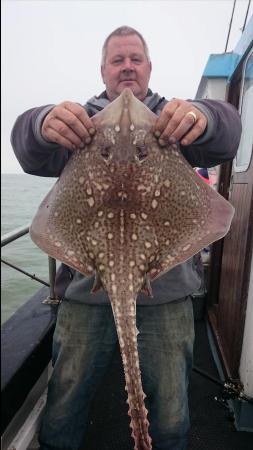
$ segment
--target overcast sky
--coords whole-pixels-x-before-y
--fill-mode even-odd
[[[203,71],[210,53],[220,53],[224,51],[234,0],[165,0],[161,1],[135,0],[96,1],[54,0],[3,0],[2,5],[2,165],[2,173],[21,173],[22,171],[14,155],[9,142],[11,129],[17,116],[32,107],[69,100],[83,103],[92,96],[101,92],[104,88],[100,75],[100,66],[101,48],[106,37],[114,29],[122,25],[128,25],[140,30],[148,44],[153,65],[153,70],[150,83],[151,89],[166,97],[194,98]],[[237,0],[233,23],[228,46],[228,51],[232,50],[240,37],[249,0]],[[253,12],[253,5],[251,4],[248,20]]]

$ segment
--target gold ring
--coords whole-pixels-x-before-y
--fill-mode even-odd
[[[187,116],[188,115],[192,116],[194,120],[194,124],[195,124],[197,120],[197,116],[196,115],[193,111],[189,111],[186,115]]]

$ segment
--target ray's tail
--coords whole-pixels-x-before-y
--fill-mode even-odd
[[[145,406],[144,400],[146,396],[143,391],[142,385],[140,368],[137,344],[137,336],[138,332],[136,326],[136,316],[135,299],[127,299],[126,303],[122,297],[120,300],[110,297],[114,316],[119,342],[125,377],[126,385],[125,389],[126,389],[128,397],[127,402],[129,406],[129,409],[128,413],[131,419],[130,425],[132,432],[131,436],[133,437],[135,444],[134,450],[152,450],[151,438],[148,431],[149,425],[147,417],[148,412]]]

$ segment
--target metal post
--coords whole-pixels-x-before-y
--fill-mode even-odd
[[[48,297],[41,303],[46,304],[57,305],[60,303],[60,299],[55,294],[54,287],[56,275],[56,260],[53,258],[49,256],[48,256],[49,276],[50,289],[50,293]]]
[[[4,260],[1,259],[2,262],[20,272],[41,283],[47,286],[49,286],[50,290],[50,295],[41,303],[55,305],[59,304],[61,300],[55,295],[54,288],[55,281],[56,275],[56,260],[50,256],[48,257],[49,275],[49,285],[44,281],[40,279],[34,275],[27,272]],[[1,236],[1,248],[4,246],[29,233],[30,224],[16,229],[14,231],[7,233],[3,236]]]

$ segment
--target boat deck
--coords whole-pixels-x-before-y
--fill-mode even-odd
[[[213,383],[197,373],[193,371],[189,391],[191,422],[191,429],[188,450],[253,450],[253,433],[237,432],[232,421],[230,410],[213,398],[220,395],[220,388]],[[86,446],[83,446],[82,450],[133,450],[133,442],[130,436],[129,421],[127,413],[126,394],[124,390],[124,378],[119,351],[117,348],[110,368],[93,404],[91,414]],[[196,334],[194,358],[194,364],[215,377],[219,378],[209,345],[205,321],[195,321],[195,330]]]
[[[188,450],[253,450],[253,434],[246,432],[236,432],[230,410],[221,403],[216,401],[215,397],[220,395],[220,387],[193,371],[190,384],[189,391],[191,422],[191,427]],[[93,403],[90,416],[90,423],[86,439],[86,443],[82,446],[82,450],[133,450],[133,442],[130,435],[129,420],[127,413],[126,394],[124,388],[124,378],[119,349],[116,348],[113,360],[109,369]],[[194,355],[194,364],[214,377],[219,378],[210,348],[207,333],[207,328],[204,320],[199,320],[195,322],[196,337]],[[28,450],[34,450],[39,447],[34,443]]]

